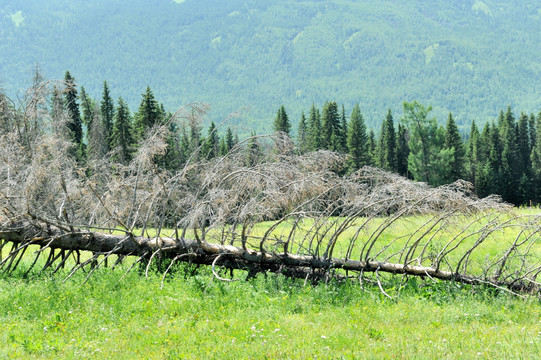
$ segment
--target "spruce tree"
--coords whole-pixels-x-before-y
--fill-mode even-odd
[[[310,110],[310,114],[308,124],[308,135],[307,133],[308,141],[308,147],[310,151],[316,151],[322,149],[321,130],[321,125],[319,109],[318,110],[313,103]]]
[[[343,104],[342,103],[341,114],[340,135],[340,152],[348,153],[348,126],[347,119],[345,113],[345,108]]]
[[[226,153],[229,152],[234,146],[236,144],[233,135],[233,133],[230,127],[228,127],[225,138],[226,148],[227,149]],[[225,154],[225,153],[223,154],[224,156]]]
[[[83,162],[85,157],[85,146],[83,142],[83,132],[82,121],[78,103],[78,94],[75,83],[75,80],[68,71],[65,74],[65,79],[66,89],[64,95],[64,102],[68,114],[69,120],[67,124],[70,134],[70,140],[73,142],[74,146],[73,154],[78,162]]]
[[[472,121],[471,126],[469,139],[468,139],[466,156],[467,160],[466,162],[467,172],[466,179],[476,186],[476,174],[478,166],[480,161],[479,152],[480,134],[475,121]]]
[[[519,119],[518,124],[517,151],[517,176],[519,180],[517,194],[517,205],[526,204],[533,200],[531,182],[532,174],[530,139],[529,120],[528,115],[522,113]]]
[[[277,132],[282,132],[289,136],[291,127],[284,105],[282,105],[278,111],[276,117],[274,121],[274,131]]]
[[[112,133],[114,118],[114,114],[115,110],[114,106],[114,102],[110,94],[109,86],[105,80],[103,86],[102,98],[101,103],[101,116],[103,124],[105,138],[106,138],[108,149],[110,149],[112,144]]]
[[[150,87],[147,87],[145,92],[142,96],[142,99],[138,111],[135,115],[135,120],[134,124],[136,137],[137,141],[141,141],[144,137],[145,133],[161,121],[161,114],[162,112],[159,105],[154,96]]]
[[[354,171],[369,163],[368,136],[366,132],[366,127],[359,105],[355,104],[352,111],[349,125],[347,142],[348,144],[348,152],[350,156],[349,163],[350,170]]]
[[[390,109],[389,109],[386,117],[382,123],[380,137],[378,144],[377,159],[377,165],[383,169],[389,171],[398,172],[397,163],[396,148],[397,144],[395,131],[393,117]]]
[[[503,200],[515,204],[517,204],[519,200],[518,195],[518,184],[520,177],[519,170],[518,147],[517,137],[518,133],[518,129],[512,112],[510,106],[509,106],[500,125],[499,131],[502,144],[501,163],[498,175],[501,187],[498,193],[502,195]]]
[[[324,105],[322,113],[322,125],[321,138],[322,148],[335,151],[340,151],[340,138],[341,132],[340,119],[338,111],[338,107],[336,102],[332,101],[333,102],[328,102]]]
[[[408,145],[409,133],[406,127],[399,123],[398,125],[396,153],[397,169],[398,174],[405,177],[410,178],[408,167],[408,159],[410,150]]]
[[[90,98],[86,92],[84,87],[81,87],[80,96],[82,112],[82,120],[83,124],[87,127],[87,131],[90,131],[91,124],[93,119],[92,112],[94,108],[94,102],[92,98]]]
[[[449,113],[448,120],[446,125],[445,140],[445,148],[452,150],[452,158],[450,164],[449,173],[449,177],[448,182],[452,182],[457,180],[463,178],[465,167],[465,150],[463,142],[458,130],[458,127],[451,113]]]
[[[301,155],[302,154],[306,153],[308,150],[308,130],[306,122],[306,118],[304,112],[302,112],[300,121],[299,122],[298,132],[297,139],[297,145],[298,151]]]
[[[122,164],[127,164],[131,161],[135,143],[135,136],[132,124],[132,120],[128,106],[122,98],[119,98],[117,108],[115,114],[112,136],[111,146],[114,151],[113,156],[114,160]]]
[[[541,203],[541,112],[539,112],[535,120],[535,140],[534,140],[531,152],[532,174],[532,181],[533,197],[533,201],[537,204]]]
[[[214,122],[211,122],[208,130],[208,134],[203,147],[203,154],[205,158],[210,159],[219,156],[219,143],[220,141],[216,126]]]

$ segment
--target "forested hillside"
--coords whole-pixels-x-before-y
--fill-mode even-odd
[[[38,64],[48,78],[62,79],[66,70],[70,70],[79,83],[84,85],[89,95],[96,98],[100,96],[104,79],[108,81],[113,98],[124,97],[131,108],[135,109],[145,88],[149,85],[168,110],[192,101],[208,102],[212,108],[207,120],[219,120],[236,110],[241,110],[239,134],[248,134],[253,130],[261,133],[271,131],[276,108],[285,105],[296,130],[301,111],[333,99],[350,109],[358,102],[369,126],[378,130],[388,108],[401,115],[403,102],[416,100],[434,107],[433,113],[441,123],[445,122],[448,112],[452,111],[460,128],[467,129],[472,119],[480,123],[496,119],[500,110],[509,106],[531,113],[540,110],[541,59],[541,4],[536,1],[473,0],[457,1],[354,1],[340,0],[328,1],[160,0],[109,1],[54,0],[43,2],[11,0],[0,5],[0,86],[13,98],[18,88],[29,85],[34,64]]]

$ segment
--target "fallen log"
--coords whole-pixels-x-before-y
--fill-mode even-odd
[[[475,276],[442,270],[438,268],[386,262],[382,261],[367,261],[339,258],[327,258],[286,253],[263,252],[229,245],[214,244],[199,240],[169,237],[146,238],[127,233],[119,235],[95,231],[80,231],[66,232],[58,227],[47,225],[38,226],[34,223],[20,223],[5,227],[0,233],[0,239],[16,246],[1,263],[0,267],[7,265],[30,245],[37,245],[41,249],[38,253],[49,247],[53,253],[55,249],[72,252],[86,251],[91,252],[96,256],[103,255],[132,256],[149,261],[158,253],[160,258],[212,266],[218,265],[224,268],[245,270],[252,275],[263,272],[283,273],[288,276],[309,279],[316,281],[332,277],[331,272],[337,269],[360,273],[385,273],[425,277],[468,284],[486,283],[513,291],[539,291],[535,286],[522,281],[505,282],[494,279],[483,279]],[[58,256],[55,262],[66,261]]]

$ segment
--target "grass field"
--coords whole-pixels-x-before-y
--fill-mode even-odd
[[[151,272],[147,280],[141,270],[126,273],[129,263],[116,270],[100,269],[87,278],[87,273],[79,272],[64,282],[69,270],[61,270],[57,275],[32,273],[24,277],[25,266],[20,267],[12,275],[0,274],[0,358],[35,359],[65,358],[70,359],[107,358],[116,359],[236,359],[241,358],[266,359],[302,358],[341,359],[391,358],[405,359],[466,358],[500,359],[505,358],[533,359],[541,357],[541,299],[533,297],[520,299],[498,289],[409,278],[385,278],[385,289],[396,301],[388,300],[368,277],[362,286],[354,282],[313,285],[275,275],[259,276],[252,280],[224,283],[215,279],[208,268],[195,269],[187,265],[180,265],[162,282],[161,273]],[[408,219],[397,227],[418,227],[425,218]],[[384,241],[400,235],[390,232],[380,239]],[[488,247],[480,249],[480,256],[491,252]],[[260,229],[254,229],[255,236],[268,225],[262,224]],[[237,272],[235,278],[243,279],[243,272]]]
[[[276,359],[291,358],[358,359],[371,358],[537,358],[541,352],[541,302],[537,299],[523,300],[489,289],[438,283],[422,285],[414,279],[407,282],[399,294],[396,289],[386,289],[398,299],[395,303],[383,297],[375,286],[362,288],[357,284],[324,284],[313,286],[275,276],[262,277],[249,281],[226,283],[214,281],[209,271],[203,270],[185,279],[181,269],[160,288],[161,277],[157,276],[145,277],[134,271],[122,279],[123,272],[102,269],[83,284],[83,272],[63,284],[60,278],[43,277],[26,280],[17,275],[0,279],[0,358],[57,358],[80,359],[88,358],[143,359],[260,358]]]

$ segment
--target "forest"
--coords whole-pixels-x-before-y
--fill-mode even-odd
[[[473,184],[475,194],[481,198],[494,194],[499,195],[504,201],[517,206],[539,204],[541,197],[541,113],[516,115],[510,106],[500,110],[498,118],[488,122],[480,129],[473,120],[468,133],[461,133],[453,116],[450,112],[444,126],[431,114],[432,107],[415,101],[403,103],[403,116],[396,120],[389,108],[378,129],[368,128],[358,103],[350,110],[333,100],[318,107],[314,104],[302,114],[294,137],[291,121],[284,106],[279,107],[273,122],[273,130],[292,138],[296,147],[291,152],[300,155],[320,150],[328,150],[348,156],[346,163],[335,170],[339,175],[351,174],[364,166],[373,166],[433,186],[448,184],[458,180],[466,180]],[[71,116],[69,126],[77,160],[82,165],[111,154],[113,160],[125,164],[131,161],[145,134],[156,125],[168,124],[167,147],[159,158],[158,164],[169,171],[178,171],[192,158],[209,160],[225,155],[240,141],[250,141],[249,152],[246,156],[247,164],[255,164],[265,151],[272,151],[271,147],[261,142],[253,131],[249,140],[241,138],[227,122],[231,118],[225,117],[224,123],[217,125],[212,121],[206,130],[200,117],[180,123],[166,121],[173,116],[154,95],[149,86],[142,95],[138,109],[133,115],[121,96],[115,103],[105,80],[100,99],[90,98],[82,85],[79,92],[71,74],[67,72],[64,80],[68,87],[64,94],[55,89],[50,100],[52,109],[67,107]]]
[[[37,63],[49,79],[61,79],[67,69],[73,72],[91,97],[101,97],[102,83],[106,78],[115,98],[120,95],[134,111],[140,102],[139,93],[149,85],[168,110],[193,102],[210,103],[206,126],[212,121],[218,122],[225,113],[242,112],[233,121],[242,137],[247,137],[253,129],[259,134],[272,132],[271,122],[261,121],[283,103],[292,119],[294,133],[302,111],[307,111],[314,102],[318,106],[333,100],[344,104],[349,114],[355,103],[360,104],[367,125],[377,131],[389,107],[395,115],[402,111],[402,103],[415,101],[433,105],[433,115],[444,124],[449,112],[453,114],[462,133],[468,133],[472,119],[481,128],[509,105],[516,111],[537,112],[540,106],[538,97],[540,80],[539,56],[541,7],[537,1],[472,0],[460,1],[356,1],[301,1],[281,0],[270,3],[254,1],[187,0],[179,3],[171,0],[133,1],[128,5],[120,0],[107,1],[55,0],[43,4],[19,0],[12,0],[0,6],[0,85],[10,97],[16,98],[18,90],[29,87],[33,69]]]

